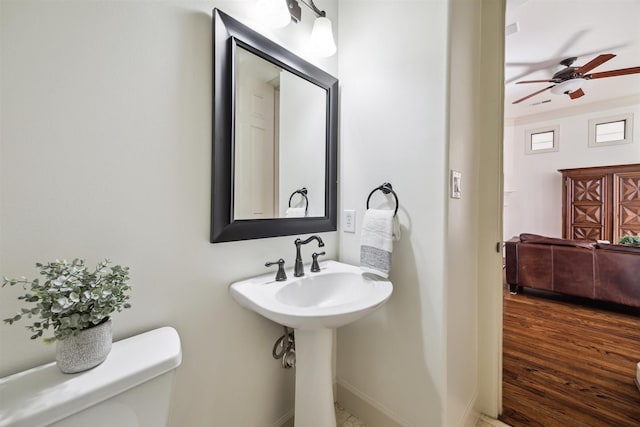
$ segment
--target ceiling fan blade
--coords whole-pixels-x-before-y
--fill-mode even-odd
[[[540,83],[545,82],[554,83],[554,81],[552,80],[529,80],[525,81],[521,81],[515,83],[517,84],[530,83]]]
[[[570,99],[576,99],[581,97],[585,95],[584,91],[580,88],[570,93],[569,94]]]
[[[601,54],[576,70],[575,71],[579,74],[583,74],[599,66],[617,56],[613,54]]]
[[[586,78],[591,79],[619,76],[631,74],[635,74],[640,73],[640,67],[631,67],[629,68],[621,69],[602,72],[589,74]]]
[[[551,85],[541,90],[535,92],[529,95],[515,101],[511,104],[517,104],[532,97],[541,93],[552,88],[557,85],[553,84],[555,85]]]

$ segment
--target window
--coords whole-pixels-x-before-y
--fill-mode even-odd
[[[531,135],[531,147],[532,151],[547,150],[553,148],[554,144],[554,134],[553,130],[548,132],[536,133]]]
[[[633,139],[632,132],[633,114],[631,113],[621,115],[589,120],[589,147],[596,147],[632,143]]]
[[[550,127],[526,130],[525,135],[525,154],[533,154],[559,151],[559,126],[550,126]]]

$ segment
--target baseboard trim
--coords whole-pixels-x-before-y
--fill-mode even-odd
[[[480,412],[479,412],[474,409],[472,407],[470,411],[469,409],[463,418],[462,425],[462,426],[467,427],[473,427],[477,424],[479,419],[480,419]]]
[[[294,409],[291,409],[281,417],[274,423],[273,422],[272,427],[294,427]]]
[[[334,390],[335,400],[351,413],[364,422],[367,427],[401,427],[410,425],[407,422],[401,421],[385,407],[356,389],[354,386],[343,380],[337,379],[334,385]],[[481,420],[489,423],[489,420],[499,423],[494,425],[509,427],[507,425],[484,415],[477,411],[474,407],[475,398],[470,401],[465,414],[461,418],[462,422],[461,427],[474,427]],[[294,409],[291,409],[273,424],[272,427],[294,427]]]
[[[507,424],[504,423],[499,420],[495,419],[484,414],[481,414],[479,419],[478,422],[478,426],[483,427],[512,427]]]
[[[477,397],[477,392],[469,403],[466,410],[464,415],[462,418],[462,422],[461,426],[466,427],[474,427],[478,422],[481,416],[480,412],[475,409],[474,407]]]
[[[337,393],[336,396],[336,401],[342,405],[347,411],[358,418],[368,427],[399,427],[408,426],[409,424],[402,421],[384,406],[367,396],[345,381],[338,378],[336,382]]]

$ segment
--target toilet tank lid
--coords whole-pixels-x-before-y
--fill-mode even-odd
[[[174,369],[181,364],[182,356],[180,340],[177,331],[170,327],[163,327],[116,342],[105,361],[95,368],[76,374],[64,374],[59,370],[54,362],[44,365],[0,379],[0,427],[45,426],[107,399]]]

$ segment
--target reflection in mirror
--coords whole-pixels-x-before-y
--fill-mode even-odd
[[[234,157],[234,220],[304,217],[321,217],[325,215],[326,90],[238,46],[235,58],[235,83],[236,111]],[[303,188],[307,189],[305,196],[298,192]]]

